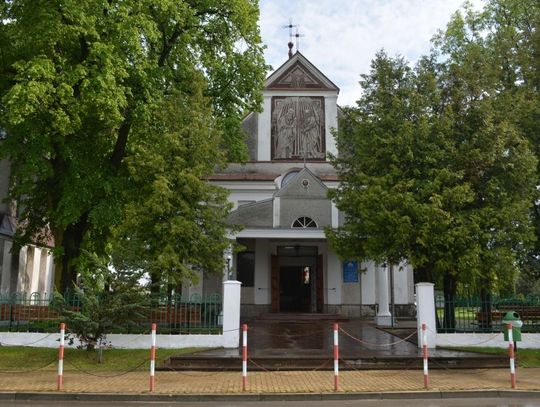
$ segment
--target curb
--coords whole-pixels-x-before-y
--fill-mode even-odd
[[[270,401],[343,400],[387,400],[404,399],[408,400],[423,399],[496,398],[540,398],[540,391],[502,390],[479,390],[459,391],[422,391],[400,392],[368,392],[334,393],[270,393],[236,394],[143,394],[89,393],[34,392],[0,392],[0,400],[15,401],[32,401],[36,400],[49,401],[102,401],[135,402],[194,402],[217,401]]]

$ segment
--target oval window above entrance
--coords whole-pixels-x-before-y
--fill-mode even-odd
[[[308,217],[300,217],[294,221],[292,225],[292,228],[316,228],[318,227],[315,221],[312,219]]]

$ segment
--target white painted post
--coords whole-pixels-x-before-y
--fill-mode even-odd
[[[223,346],[226,348],[238,348],[240,335],[240,309],[241,287],[241,282],[233,280],[223,282],[223,342],[224,340]]]
[[[424,389],[428,389],[429,385],[428,368],[428,346],[427,333],[426,324],[422,323],[422,335],[423,357],[423,362],[424,384]]]
[[[339,391],[339,350],[338,333],[339,327],[338,323],[334,323],[333,327],[334,341],[333,351],[334,365],[334,391]]]
[[[377,272],[377,296],[378,310],[375,321],[378,326],[392,326],[392,316],[389,309],[389,291],[388,270],[388,266],[384,265],[376,268]]]
[[[430,283],[418,283],[415,285],[416,289],[417,315],[417,327],[418,347],[422,347],[422,324],[425,323],[428,329],[426,333],[426,337],[429,348],[435,348],[437,336],[436,331],[435,306],[434,293],[434,284]]]
[[[65,335],[65,323],[60,323],[60,341],[58,357],[58,362],[57,385],[57,390],[62,392],[63,388],[63,367],[64,357]]]
[[[514,346],[512,321],[507,324],[509,344],[508,346],[509,352],[510,367],[511,383],[511,388],[514,389],[516,388],[516,380],[515,363]]]
[[[242,390],[246,392],[247,382],[247,351],[248,353],[247,344],[247,332],[248,328],[247,324],[243,324],[242,327],[243,338],[242,345],[243,345],[242,352]]]
[[[156,348],[156,331],[157,325],[154,323],[152,323],[151,328],[151,338],[150,361],[150,374],[149,391],[152,392],[155,390],[155,370]]]

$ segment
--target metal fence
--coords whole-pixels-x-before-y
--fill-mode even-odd
[[[110,333],[139,333],[148,331],[152,322],[157,324],[159,333],[168,334],[220,334],[222,330],[222,305],[221,294],[212,294],[204,296],[198,294],[194,294],[188,297],[179,295],[159,296],[149,295],[146,301],[148,305],[142,307],[141,318],[127,328],[120,328],[116,331]],[[53,294],[25,293],[14,293],[12,294],[0,294],[0,331],[21,332],[57,332],[59,323],[65,320],[52,305]],[[68,309],[72,311],[84,311],[81,299],[77,294],[69,294],[64,296]]]
[[[522,332],[540,332],[540,298],[493,298],[488,301],[477,298],[457,298],[453,301],[447,301],[442,297],[436,296],[435,301],[437,325],[437,331],[440,333],[464,332],[477,333],[491,333],[503,331],[504,325],[503,320],[506,314],[511,311],[517,312],[523,322]]]

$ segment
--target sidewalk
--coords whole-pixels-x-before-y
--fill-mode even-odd
[[[195,395],[252,394],[333,393],[333,371],[301,371],[285,372],[248,372],[248,387],[246,393],[241,390],[241,372],[156,372],[156,394],[190,394]],[[423,392],[423,373],[419,370],[365,370],[340,372],[340,393],[373,392]],[[103,373],[93,374],[69,371],[64,373],[64,392],[73,393],[97,393],[140,394],[148,393],[149,377],[147,372],[133,372],[125,374]],[[485,390],[510,390],[510,377],[507,369],[453,370],[434,370],[430,372],[430,392]],[[46,371],[23,373],[0,372],[0,392],[51,392],[56,390],[56,371]],[[540,368],[518,369],[517,376],[517,390],[540,390]]]

